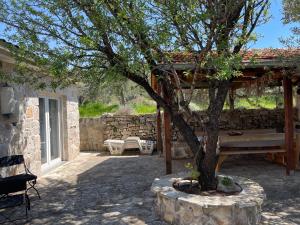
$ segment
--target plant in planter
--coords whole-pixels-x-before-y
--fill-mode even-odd
[[[190,163],[186,163],[185,166],[189,171],[188,176],[182,180],[181,180],[178,182],[174,182],[173,186],[178,190],[188,193],[194,194],[199,193],[200,193],[200,188],[198,180],[200,174],[196,168]]]
[[[218,183],[217,187],[217,191],[220,192],[227,194],[235,194],[239,193],[243,190],[241,186],[231,177],[222,175],[218,175],[217,177]]]
[[[200,176],[200,174],[198,170],[194,168],[194,167],[191,163],[187,163],[186,165],[185,163],[185,167],[190,170],[189,176],[191,181],[191,185],[192,185],[192,181],[195,180],[197,180]]]
[[[223,175],[217,175],[217,185],[216,190],[212,190],[208,192],[201,192],[201,186],[200,186],[198,181],[200,174],[197,169],[196,170],[192,164],[193,163],[186,163],[185,166],[189,171],[186,178],[174,181],[173,186],[176,190],[191,194],[215,195],[223,194],[227,195],[236,194],[240,193],[243,189],[242,188],[232,177]]]

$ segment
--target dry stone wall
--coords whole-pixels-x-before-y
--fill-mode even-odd
[[[141,138],[155,140],[156,136],[156,117],[152,114],[136,116],[138,115],[114,115],[106,114],[98,118],[80,118],[80,144],[81,150],[103,150],[104,146],[103,145],[104,140],[109,139],[124,139],[130,136],[138,136]],[[284,113],[283,109],[268,110],[260,109],[246,110],[224,111],[220,119],[220,128],[223,130],[232,130],[255,129],[272,129],[283,124],[284,117]],[[191,124],[197,132],[202,130],[201,124],[191,120]],[[173,136],[173,140],[181,140],[182,138],[179,133],[178,130],[174,129]],[[199,112],[199,114],[204,115],[204,112]]]
[[[104,140],[109,139],[124,139],[130,136],[138,136],[143,139],[149,139],[153,140],[156,136],[156,116],[151,114],[138,116],[134,115],[128,115],[124,116],[107,114],[97,118],[80,118],[80,149],[83,151],[103,150],[104,146],[103,145]]]

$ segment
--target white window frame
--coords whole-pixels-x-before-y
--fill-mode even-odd
[[[62,144],[62,105],[61,107],[62,102],[60,98],[42,96],[38,98],[44,99],[45,103],[44,105],[45,109],[45,119],[46,139],[46,150],[47,162],[42,164],[42,173],[45,173],[55,167],[56,167],[61,164],[62,160],[63,145]],[[58,144],[58,148],[59,146],[58,153],[59,157],[53,160],[51,160],[51,153],[50,132],[50,127],[49,106],[49,101],[50,99],[55,100],[57,101],[58,107],[58,139],[59,137]]]

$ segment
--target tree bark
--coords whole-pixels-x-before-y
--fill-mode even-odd
[[[123,89],[124,88],[120,87],[119,94],[119,100],[121,104],[121,105],[125,106],[126,104],[126,100]]]
[[[210,91],[211,92],[210,97],[210,104],[208,110],[208,121],[205,127],[207,136],[205,139],[205,152],[204,157],[198,154],[196,159],[198,171],[200,172],[200,176],[199,180],[201,187],[201,191],[215,190],[217,183],[215,175],[215,170],[218,157],[217,156],[217,152],[219,133],[219,118],[221,114],[226,98],[230,85],[230,81],[224,80],[226,81],[218,81],[216,85],[217,86],[213,85]]]
[[[229,92],[228,99],[229,97],[229,107],[232,112],[235,108],[235,92],[232,88]]]

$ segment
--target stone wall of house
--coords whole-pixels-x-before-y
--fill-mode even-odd
[[[36,91],[27,85],[5,84],[0,84],[0,92],[3,86],[11,86],[14,90],[14,99],[16,100],[16,104],[14,113],[10,115],[2,115],[0,112],[0,157],[17,154],[23,154],[27,165],[32,172],[38,175],[42,173],[41,166],[41,154],[39,112],[39,97],[45,97],[58,99],[61,101],[62,111],[61,115],[62,121],[61,131],[62,135],[62,160],[73,160],[79,153],[80,148],[79,125],[78,96],[76,88],[71,87],[61,90],[44,90]],[[13,65],[8,63],[2,62],[1,64],[2,68],[1,69],[7,72],[13,71]],[[0,176],[6,176],[15,173],[15,168],[11,168],[8,170],[0,169]]]
[[[64,148],[68,151],[65,151],[65,155],[64,160],[72,160],[78,155],[80,151],[79,118],[78,102],[77,93],[73,91],[69,91],[72,93],[69,93],[65,96],[64,97],[62,101],[63,103],[63,114],[66,118],[64,126],[64,141],[65,145]]]
[[[41,171],[41,155],[39,150],[40,146],[39,125],[39,105],[38,98],[32,97],[28,97],[28,90],[23,86],[14,86],[14,96],[17,101],[14,113],[8,116],[6,115],[0,115],[0,157],[17,154],[23,154],[27,165],[29,169],[39,175]],[[16,172],[14,171],[5,171],[1,171],[2,176],[3,176]],[[0,89],[1,92],[1,86]]]
[[[155,115],[150,114],[141,116],[127,115],[120,116],[114,115],[104,115],[98,118],[80,118],[80,150],[101,150],[104,148],[103,143],[105,139],[124,139],[130,136],[138,136],[144,139],[156,139],[156,119]],[[222,130],[232,130],[255,129],[267,129],[276,128],[278,125],[283,124],[284,112],[282,109],[271,110],[257,109],[245,110],[223,111],[220,121],[220,126]],[[202,128],[201,124],[191,120],[191,125],[195,128],[197,132],[201,132]],[[181,140],[182,138],[179,133],[178,130],[174,129],[173,136],[173,140]],[[204,115],[203,111],[198,114]]]

